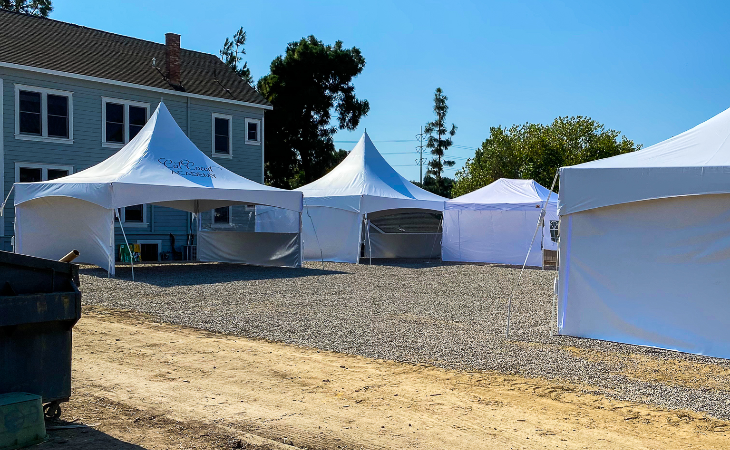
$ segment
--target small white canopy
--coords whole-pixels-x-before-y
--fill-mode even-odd
[[[565,215],[596,208],[645,200],[682,196],[721,193],[730,193],[730,109],[728,109],[691,129],[667,140],[639,151],[568,167],[560,168],[560,214]]]
[[[361,243],[365,243],[366,255],[374,257],[431,257],[434,252],[438,255],[437,240],[441,233],[386,234],[376,233],[371,235],[369,228],[363,233],[363,219],[378,212],[415,211],[443,211],[446,199],[422,189],[405,179],[386,162],[365,132],[359,141],[344,161],[325,176],[296,190],[304,193],[305,215],[302,229],[305,260],[324,260],[355,263],[359,260]]]
[[[542,266],[542,249],[556,250],[558,245],[551,239],[550,223],[558,220],[557,213],[557,194],[553,193],[533,180],[511,179],[501,178],[482,188],[446,202],[444,216],[444,225],[442,251],[442,260],[447,261],[482,262],[517,265],[523,264],[538,223],[542,206],[546,208],[545,220],[534,241],[527,264],[531,266]]]
[[[442,211],[446,199],[420,188],[407,180],[388,164],[365,132],[360,140],[346,158],[333,170],[321,178],[296,190],[304,194],[306,206],[322,206],[364,213],[393,209],[409,208]]]
[[[447,201],[445,209],[480,210],[532,210],[542,207],[547,199],[556,209],[558,201],[558,195],[554,193],[550,194],[549,190],[533,180],[500,178],[492,183],[475,191]]]
[[[110,158],[90,168],[62,178],[43,182],[15,184],[15,207],[16,213],[15,252],[54,259],[58,259],[70,249],[77,248],[81,254],[78,261],[108,268],[110,273],[114,274],[114,212],[119,208],[140,204],[154,204],[196,213],[224,206],[239,204],[254,204],[274,206],[299,213],[302,209],[302,194],[262,185],[235,174],[220,165],[201,152],[179,127],[164,104],[160,103],[153,115],[135,138]],[[206,251],[201,245],[215,244],[214,248],[232,247],[230,242],[218,246],[216,238],[199,233],[198,254],[201,260],[230,260],[236,255],[229,255],[224,259],[214,259],[220,250]],[[287,252],[300,262],[298,235],[294,237],[287,237]],[[281,255],[271,258],[253,255],[234,261],[264,264],[268,261],[282,261]]]
[[[730,358],[730,303],[726,300],[730,289],[730,178],[730,108],[686,132],[643,150],[561,169],[560,192],[560,267],[558,284],[558,328],[562,334],[658,347],[726,358]]]

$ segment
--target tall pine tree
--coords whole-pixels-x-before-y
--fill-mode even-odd
[[[454,161],[445,159],[445,153],[452,144],[452,138],[455,134],[457,129],[456,125],[452,124],[450,131],[447,127],[446,122],[446,117],[448,110],[447,101],[448,99],[440,87],[435,90],[433,110],[436,116],[435,120],[426,124],[424,131],[428,136],[426,147],[430,149],[431,154],[434,156],[427,164],[428,166],[427,175],[431,175],[435,178],[436,190],[438,195],[445,195],[448,190],[444,182],[442,175],[445,167],[451,167],[455,165]]]
[[[246,54],[245,50],[246,34],[242,26],[234,35],[232,39],[226,38],[224,45],[220,52],[221,58],[225,64],[232,68],[240,77],[250,85],[253,85],[253,80],[250,70],[247,66],[247,61],[240,65],[243,59],[242,56]]]

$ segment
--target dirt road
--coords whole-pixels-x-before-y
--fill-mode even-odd
[[[98,308],[85,308],[84,316],[74,330],[74,398],[65,410],[64,419],[96,424],[84,434],[75,431],[63,432],[41,448],[96,448],[103,440],[105,448],[133,449],[192,448],[420,448],[427,449],[584,448],[599,449],[730,448],[730,424],[682,411],[668,411],[640,404],[615,401],[585,392],[589,387],[489,373],[469,373],[369,359],[155,323],[141,315]]]

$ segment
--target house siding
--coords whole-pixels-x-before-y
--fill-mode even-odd
[[[52,165],[72,166],[74,173],[90,167],[106,159],[119,150],[102,146],[102,96],[150,104],[150,115],[162,99],[182,130],[186,132],[195,145],[209,157],[212,152],[212,113],[232,115],[232,158],[213,157],[215,161],[233,172],[257,182],[262,183],[262,146],[245,144],[245,118],[263,120],[263,109],[212,100],[190,98],[172,94],[161,94],[144,90],[0,67],[0,78],[2,82],[2,142],[0,149],[4,149],[3,162],[3,200],[16,180],[15,167],[18,162]],[[15,84],[73,92],[73,144],[52,143],[15,139]],[[177,249],[186,242],[190,227],[190,213],[160,206],[146,205],[148,224],[144,228],[125,227],[128,241],[132,243],[141,240],[160,240],[162,245],[161,252],[170,252],[170,233],[175,236]],[[0,238],[0,249],[11,250],[14,221],[12,195],[3,214],[4,233]],[[116,244],[125,243],[120,229],[116,225]]]

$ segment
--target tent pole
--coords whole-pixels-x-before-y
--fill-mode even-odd
[[[365,217],[366,224],[367,230],[367,236],[369,252],[369,264],[371,267],[372,263],[372,250],[370,232],[370,223],[366,212]]]
[[[126,234],[123,227],[121,216],[118,209],[115,208],[115,213],[119,219],[120,228],[123,234],[124,239],[128,249],[130,257],[130,264],[132,276],[132,281],[135,281],[134,280],[133,257],[131,249],[127,240]]]
[[[546,200],[541,209],[538,221],[524,262],[519,275],[517,283],[519,286],[527,262],[538,231],[541,223],[545,215],[545,211],[559,174],[559,168],[555,175]],[[511,307],[514,290],[514,283],[511,288],[510,294],[508,302],[507,320],[505,337],[509,338],[511,314]]]

